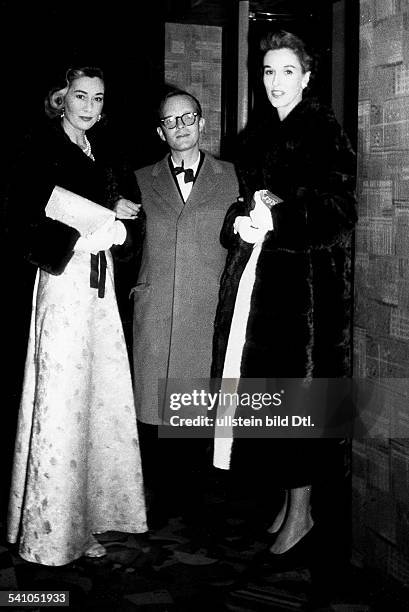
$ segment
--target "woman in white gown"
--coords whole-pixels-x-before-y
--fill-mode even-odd
[[[130,370],[124,336],[116,299],[113,272],[114,266],[131,265],[142,241],[142,212],[136,220],[117,221],[114,216],[91,235],[81,235],[77,229],[45,215],[45,207],[56,185],[111,210],[124,197],[137,198],[137,186],[123,181],[123,171],[115,171],[115,152],[96,140],[87,139],[88,130],[100,120],[104,101],[104,78],[98,68],[75,68],[68,71],[63,85],[51,91],[46,102],[49,118],[29,139],[17,167],[17,174],[9,195],[24,256],[38,268],[33,295],[33,308],[22,396],[17,430],[8,522],[8,540],[18,543],[20,555],[26,560],[47,565],[64,565],[82,556],[102,556],[107,552],[93,535],[111,530],[134,533],[147,531],[142,475]]]

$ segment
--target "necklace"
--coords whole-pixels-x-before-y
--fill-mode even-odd
[[[85,134],[84,133],[84,137],[85,147],[81,147],[82,151],[89,157],[94,161],[95,161],[95,159],[92,153],[91,146],[91,145],[87,138]]]

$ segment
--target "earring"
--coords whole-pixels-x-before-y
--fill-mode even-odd
[[[62,110],[60,117],[61,115],[61,118],[64,118],[65,114],[65,110],[63,107]]]
[[[100,115],[99,113],[97,120],[98,121],[100,121],[102,117],[101,113]]]

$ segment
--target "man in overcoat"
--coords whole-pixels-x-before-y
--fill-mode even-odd
[[[217,304],[220,279],[227,253],[220,243],[220,233],[227,209],[239,196],[238,182],[233,164],[218,159],[200,149],[199,145],[205,122],[199,101],[186,91],[173,90],[167,94],[160,104],[158,135],[169,146],[169,153],[158,163],[137,170],[136,175],[142,196],[142,204],[146,214],[146,236],[138,282],[134,292],[134,330],[133,359],[136,408],[141,432],[141,447],[147,484],[151,483],[153,465],[158,464],[153,481],[165,483],[167,492],[176,480],[181,483],[179,491],[190,486],[181,475],[187,464],[193,465],[203,460],[203,440],[157,440],[157,426],[160,422],[161,399],[158,400],[158,381],[170,378],[178,379],[205,378],[210,377],[213,326]],[[170,444],[171,450],[162,450]]]

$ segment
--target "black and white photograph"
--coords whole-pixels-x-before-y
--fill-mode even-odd
[[[0,607],[37,612],[46,608],[85,612],[384,612],[409,610],[409,0],[177,0],[74,2],[1,0],[0,4],[3,160],[0,174],[3,344],[0,494]]]

